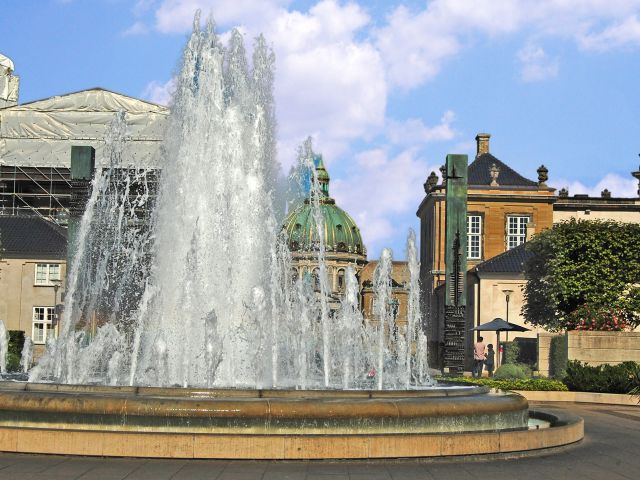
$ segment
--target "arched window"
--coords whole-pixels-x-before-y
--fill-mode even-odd
[[[314,268],[312,272],[312,284],[315,291],[320,291],[320,272],[319,268]]]
[[[337,290],[342,293],[345,289],[345,270],[343,269],[339,269],[337,273]]]

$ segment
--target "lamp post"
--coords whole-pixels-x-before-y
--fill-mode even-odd
[[[506,302],[506,322],[509,323],[509,306],[510,296],[513,292],[513,290],[507,289],[501,291],[505,294]],[[506,342],[508,342],[508,331],[506,331]]]

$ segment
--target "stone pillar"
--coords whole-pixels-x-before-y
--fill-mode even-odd
[[[76,248],[77,236],[81,220],[85,210],[86,205],[91,194],[91,183],[93,178],[95,167],[95,149],[90,146],[71,146],[71,195],[69,213],[67,241],[67,272],[70,272]]]
[[[465,358],[466,320],[465,314],[466,308],[467,239],[467,171],[468,157],[464,155],[453,155],[449,154],[446,161],[446,229],[445,243],[446,247],[445,258],[446,266],[445,289],[444,348],[444,369],[450,374],[460,375],[464,372]]]

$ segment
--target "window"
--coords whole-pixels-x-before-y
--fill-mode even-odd
[[[526,238],[527,225],[531,217],[527,216],[507,216],[507,249],[509,250],[525,242]]]
[[[482,221],[482,217],[479,215],[469,215],[467,218],[467,259],[480,259],[482,254],[481,249]]]
[[[46,343],[48,337],[53,334],[53,330],[54,328],[52,323],[55,313],[55,307],[33,307],[32,339],[35,344],[42,344]]]
[[[54,280],[61,280],[60,271],[60,264],[42,264],[38,263],[36,266],[35,275],[35,285],[52,285]]]
[[[319,268],[314,268],[312,272],[312,285],[314,289],[315,292],[321,291],[321,285],[320,272]]]
[[[337,273],[337,288],[339,292],[343,292],[345,287],[345,270],[343,269],[339,269]]]

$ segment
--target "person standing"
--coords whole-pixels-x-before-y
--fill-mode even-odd
[[[493,374],[495,362],[495,352],[492,344],[487,345],[487,351],[486,358],[484,362],[484,365],[488,373],[488,377],[493,377]]]
[[[479,337],[477,342],[474,345],[474,362],[473,366],[472,377],[476,378],[480,378],[482,375],[483,364],[485,359],[485,345],[483,342],[483,337]]]

